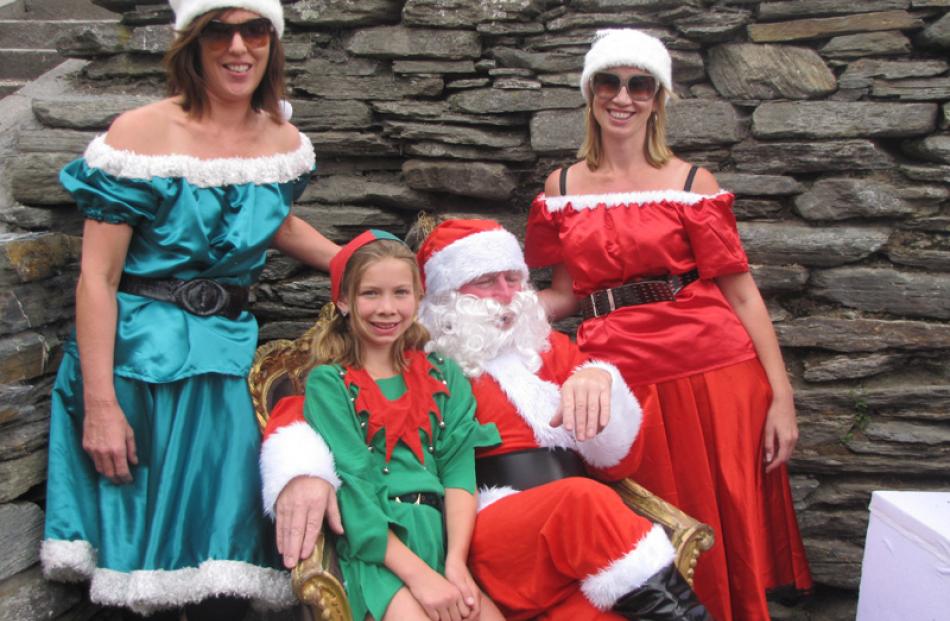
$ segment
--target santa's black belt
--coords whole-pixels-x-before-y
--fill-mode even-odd
[[[586,471],[581,460],[574,450],[559,448],[537,448],[483,457],[476,459],[476,476],[479,487],[492,486],[499,487],[508,486],[520,490],[524,490],[568,477],[586,476]]]
[[[249,287],[222,284],[214,280],[201,278],[189,280],[166,279],[141,277],[123,273],[118,290],[120,291],[172,303],[197,316],[221,315],[235,320],[247,306],[249,299]]]
[[[580,301],[580,311],[584,320],[592,318],[603,316],[621,307],[664,301],[673,301],[680,290],[699,278],[698,270],[694,269],[682,274],[665,276],[638,280],[627,283],[618,287],[596,291]]]

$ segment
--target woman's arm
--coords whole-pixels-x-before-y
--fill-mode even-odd
[[[789,460],[798,438],[798,432],[792,390],[777,339],[765,305],[750,273],[745,272],[716,278],[717,283],[747,331],[765,371],[773,393],[773,398],[767,416],[764,434],[766,472],[770,472]]]
[[[330,259],[334,256],[339,249],[338,245],[329,240],[301,218],[291,214],[285,219],[274,238],[272,245],[283,253],[314,268],[328,272]]]
[[[126,483],[132,480],[129,465],[138,463],[133,433],[117,401],[113,380],[115,335],[117,322],[117,304],[116,295],[133,229],[129,225],[86,220],[83,234],[81,268],[76,295],[76,328],[83,384],[84,419],[83,424],[83,448],[93,460],[97,471],[115,483]]]
[[[545,310],[550,321],[556,321],[575,314],[578,308],[578,298],[574,295],[572,278],[563,264],[559,264],[552,267],[552,282],[549,288],[538,292],[541,303]]]

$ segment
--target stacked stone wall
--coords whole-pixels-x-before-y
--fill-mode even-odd
[[[599,27],[639,27],[661,38],[672,52],[677,100],[670,109],[669,138],[677,154],[709,168],[737,197],[736,210],[753,273],[767,300],[795,385],[801,437],[791,470],[802,530],[819,589],[838,595],[844,606],[813,616],[824,619],[853,613],[872,489],[946,490],[950,481],[950,138],[950,0],[302,0],[288,4],[285,43],[295,122],[313,140],[319,172],[295,210],[335,241],[345,241],[370,225],[402,235],[419,211],[495,216],[521,235],[528,206],[549,171],[572,160],[583,133],[583,108],[576,82],[592,35]],[[57,44],[62,54],[89,62],[73,75],[67,95],[32,100],[33,119],[19,128],[5,175],[13,201],[0,202],[0,386],[0,589],[27,597],[39,588],[35,549],[42,512],[49,388],[71,317],[81,221],[56,179],[57,171],[118,113],[161,95],[160,55],[171,39],[170,14],[164,1],[96,0],[121,16],[121,24],[98,24],[68,33]],[[262,339],[293,338],[306,329],[328,296],[328,278],[274,253],[254,294]]]

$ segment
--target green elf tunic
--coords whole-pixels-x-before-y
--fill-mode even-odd
[[[304,415],[309,424],[324,438],[331,450],[342,483],[337,494],[346,534],[335,543],[355,620],[363,620],[367,613],[380,620],[394,595],[404,583],[383,565],[390,530],[433,569],[444,574],[445,547],[443,513],[430,505],[395,502],[395,497],[420,492],[444,496],[445,488],[457,488],[475,493],[474,449],[497,445],[501,440],[494,425],[481,426],[474,418],[475,404],[468,380],[453,361],[411,350],[407,355],[408,368],[400,375],[375,381],[364,371],[333,365],[321,365],[312,370],[307,380]]]

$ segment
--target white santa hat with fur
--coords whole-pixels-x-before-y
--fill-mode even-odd
[[[466,219],[448,219],[437,225],[427,237],[419,249],[417,256],[427,295],[434,296],[453,291],[483,275],[496,272],[519,271],[527,281],[528,269],[517,239],[494,220]]]
[[[585,56],[584,66],[580,81],[580,87],[586,101],[590,104],[592,97],[590,83],[594,74],[615,67],[635,67],[646,71],[653,75],[667,91],[667,96],[673,92],[672,83],[672,63],[670,54],[660,40],[639,30],[629,29],[604,29],[598,31],[595,35],[590,49]]]
[[[198,17],[212,10],[237,9],[242,9],[256,13],[269,20],[276,30],[278,38],[282,36],[284,29],[284,22],[283,9],[280,0],[170,0],[170,4],[175,14],[175,30],[179,32],[185,29]]]

